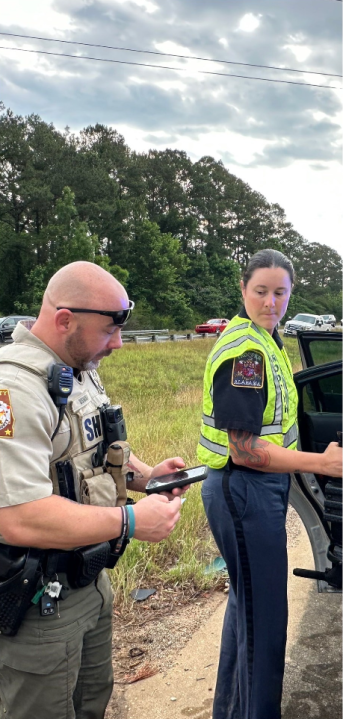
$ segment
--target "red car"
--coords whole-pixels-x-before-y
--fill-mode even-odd
[[[211,319],[206,322],[195,327],[195,332],[199,334],[209,333],[213,333],[222,332],[226,327],[230,320],[223,318],[225,319]]]

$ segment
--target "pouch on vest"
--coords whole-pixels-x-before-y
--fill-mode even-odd
[[[114,479],[106,473],[105,467],[98,467],[97,468],[84,470],[81,474],[80,489],[80,495],[81,503],[106,507],[113,507],[117,505],[117,496],[118,498],[117,488]]]
[[[116,486],[117,492],[117,506],[122,506],[126,504],[127,498],[126,477],[129,471],[128,463],[130,455],[130,446],[128,442],[124,441],[118,441],[113,443],[109,446],[107,454],[106,469],[108,473],[112,476]]]

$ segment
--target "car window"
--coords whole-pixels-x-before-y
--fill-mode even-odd
[[[298,314],[294,318],[294,320],[305,322],[312,324],[314,324],[316,319],[314,316]]]
[[[342,375],[339,371],[338,373],[328,377],[324,377],[311,381],[304,387],[303,404],[303,408],[306,413],[311,411],[320,412],[341,413],[342,409]]]
[[[326,342],[324,338],[323,341],[314,340],[310,343],[310,347],[313,363],[315,366],[328,363],[342,359],[342,347],[341,342],[332,342],[329,338]]]

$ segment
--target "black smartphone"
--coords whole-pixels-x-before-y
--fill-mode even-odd
[[[170,492],[172,489],[190,484],[206,479],[208,472],[208,468],[205,465],[177,471],[172,473],[151,478],[148,482],[145,490],[148,495],[165,491]]]

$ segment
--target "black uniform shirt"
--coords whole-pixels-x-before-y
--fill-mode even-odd
[[[223,361],[215,374],[213,381],[213,400],[215,427],[222,430],[235,429],[250,432],[260,436],[264,411],[268,400],[268,391],[265,367],[263,373],[263,386],[258,388],[251,386],[232,386],[232,377],[234,362],[237,358]],[[274,329],[272,336],[280,350],[283,344],[278,332]],[[243,307],[238,316],[243,318],[250,319]]]

